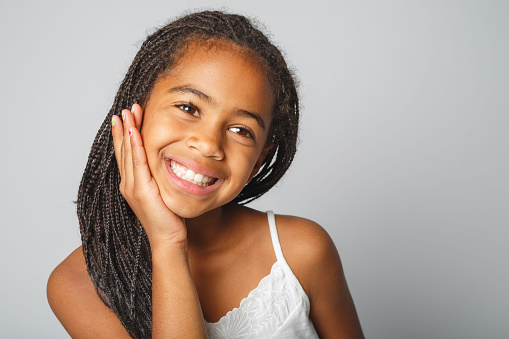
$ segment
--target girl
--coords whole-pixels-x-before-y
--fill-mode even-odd
[[[269,338],[363,338],[358,318],[344,277],[339,257],[330,237],[319,225],[304,219],[258,212],[242,205],[262,195],[277,183],[292,162],[296,148],[299,108],[294,80],[279,50],[244,17],[218,12],[202,12],[185,16],[158,30],[144,42],[119,89],[112,108],[96,136],[82,180],[77,201],[82,244],[53,271],[48,283],[48,300],[55,314],[72,337],[87,338]]]

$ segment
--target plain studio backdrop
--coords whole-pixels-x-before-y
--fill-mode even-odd
[[[303,111],[300,143],[296,160],[286,177],[276,188],[250,206],[313,219],[327,229],[337,245],[365,334],[369,338],[509,338],[509,178],[509,1],[259,1],[252,2],[176,1],[59,1],[2,2],[0,6],[1,179],[0,280],[0,326],[3,338],[68,338],[46,302],[45,287],[50,271],[81,243],[74,201],[94,136],[112,104],[117,88],[146,35],[186,10],[224,8],[260,19],[300,78]]]

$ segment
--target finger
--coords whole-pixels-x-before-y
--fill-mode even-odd
[[[122,168],[122,154],[123,132],[123,125],[121,120],[118,116],[114,115],[112,118],[112,135],[114,146],[115,156],[119,170]]]
[[[122,180],[125,176],[124,157],[124,145],[125,141],[123,131],[122,129],[122,142],[120,152],[121,153],[120,156],[121,160],[119,170],[121,178],[121,184],[122,186],[124,183]]]
[[[132,114],[129,110],[125,109],[122,111],[123,125],[124,129],[123,140],[123,178],[122,178],[125,182],[126,186],[132,188],[133,184],[132,158],[130,138],[130,128],[134,126],[134,118]]]
[[[135,188],[139,188],[145,185],[151,184],[152,180],[152,176],[149,168],[146,154],[140,132],[135,128],[131,127],[130,141],[132,153],[133,166],[134,182]]]
[[[143,115],[143,111],[140,105],[135,103],[132,107],[131,110],[132,114],[134,115],[135,125],[137,130],[140,131]]]

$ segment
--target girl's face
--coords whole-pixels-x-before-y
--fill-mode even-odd
[[[192,218],[225,204],[234,199],[258,170],[268,150],[265,146],[272,117],[273,97],[272,89],[259,62],[229,45],[222,44],[217,46],[192,45],[168,76],[156,82],[144,112],[144,118],[141,132],[151,173],[157,183],[163,200],[170,210],[183,218]]]

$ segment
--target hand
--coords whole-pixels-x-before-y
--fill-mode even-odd
[[[136,103],[131,110],[122,110],[122,121],[117,115],[112,118],[112,132],[116,158],[121,178],[120,191],[144,227],[149,239],[152,255],[152,334],[154,338],[167,338],[176,333],[184,333],[193,338],[206,338],[206,334],[199,300],[189,267],[187,253],[187,233],[184,220],[171,211],[163,202],[157,183],[151,174],[141,136],[139,131],[142,119],[142,108]]]
[[[161,197],[157,183],[152,176],[149,168],[146,154],[139,129],[141,124],[143,114],[141,106],[135,103],[130,111],[125,108],[122,112],[122,120],[117,116],[113,116],[112,125],[112,132],[116,159],[121,176],[120,191],[144,227],[152,247],[161,243],[181,245],[185,247],[187,243],[187,233],[184,220],[171,211],[164,203]]]

